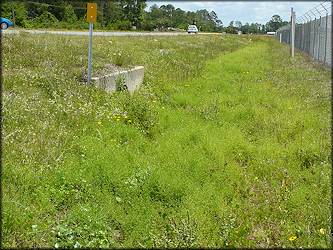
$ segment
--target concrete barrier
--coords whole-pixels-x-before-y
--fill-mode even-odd
[[[139,88],[143,81],[144,73],[144,67],[142,66],[135,66],[134,68],[127,70],[123,70],[109,74],[99,77],[92,77],[91,80],[92,82],[95,86],[108,92],[116,91],[120,89],[127,89],[132,94],[135,90]]]

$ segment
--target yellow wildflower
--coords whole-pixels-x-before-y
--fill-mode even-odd
[[[165,109],[163,106],[162,109]]]
[[[101,125],[101,122],[98,122],[99,125]]]
[[[321,234],[325,234],[325,230],[322,228],[319,230]]]
[[[153,100],[153,103],[156,103],[156,100]]]
[[[120,119],[117,119],[118,122]]]
[[[289,109],[292,109],[292,107],[289,107]]]
[[[298,236],[293,236],[289,238],[290,241],[294,241],[297,237]]]
[[[130,123],[133,121],[129,120],[127,121]]]

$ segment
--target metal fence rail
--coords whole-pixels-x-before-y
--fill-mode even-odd
[[[296,19],[295,36],[295,47],[300,50],[302,50],[309,54],[314,58],[319,61],[329,66],[332,66],[332,15],[328,13],[331,9],[331,2],[324,2],[308,12]],[[291,40],[291,25],[289,24],[285,26],[280,28],[276,33],[276,38],[282,42],[290,44]],[[314,20],[311,18],[314,17]]]

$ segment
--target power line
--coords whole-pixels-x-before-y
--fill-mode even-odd
[[[76,7],[70,6],[72,7],[66,6],[60,6],[52,5],[45,3],[36,2],[24,0],[25,2],[30,3],[41,5],[45,4],[52,7],[67,8],[78,9],[82,9],[86,10],[88,8],[84,7],[86,8],[80,7]],[[128,16],[128,15],[137,16],[142,16],[142,14],[138,14],[128,13],[129,14],[124,14]],[[98,5],[98,9],[101,9],[100,5],[99,7]]]
[[[45,4],[46,5],[53,7],[65,8],[80,9],[85,9],[85,10],[88,8],[76,7],[70,6],[72,7],[66,6],[60,6],[52,5],[45,3],[36,2],[30,1],[26,1],[24,2],[31,3],[41,5]]]

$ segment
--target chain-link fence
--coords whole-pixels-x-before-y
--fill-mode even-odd
[[[309,54],[314,58],[323,63],[329,66],[332,66],[332,15],[328,13],[331,11],[331,2],[324,2],[308,12],[296,19],[295,34],[295,47],[300,50],[302,50]],[[282,42],[290,44],[291,40],[291,25],[289,24],[285,26],[280,28],[276,33],[276,38]],[[314,20],[312,19],[314,16]]]

